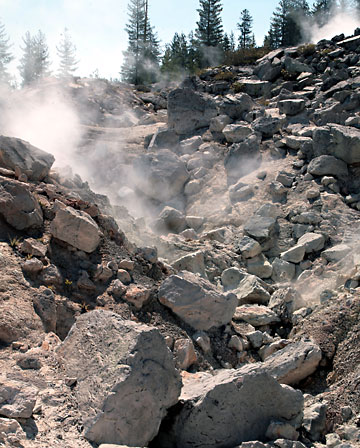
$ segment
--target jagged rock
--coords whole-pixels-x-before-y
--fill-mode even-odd
[[[275,229],[276,221],[273,217],[266,217],[255,215],[249,219],[244,227],[244,231],[251,237],[255,238],[254,239],[262,241],[271,237]]]
[[[302,99],[286,99],[288,100],[283,100],[279,101],[278,105],[280,113],[291,116],[297,115],[305,109],[305,101]]]
[[[230,124],[226,126],[225,126],[222,132],[226,138],[227,142],[234,143],[239,143],[245,140],[252,132],[251,128],[246,124],[247,125],[241,124]]]
[[[153,246],[146,246],[142,247],[139,247],[137,250],[137,254],[138,254],[145,260],[151,263],[156,263],[158,259],[158,255],[157,248]]]
[[[156,131],[156,132],[152,137],[148,147],[149,151],[155,148],[161,149],[160,148],[170,149],[176,147],[179,143],[179,137],[173,130],[169,129],[161,129]]]
[[[156,228],[160,230],[164,230],[169,231],[175,233],[179,233],[183,231],[186,227],[186,223],[185,216],[178,210],[172,207],[166,206],[160,213],[156,224]]]
[[[227,115],[220,115],[216,117],[215,117],[210,120],[210,125],[209,129],[211,132],[215,132],[219,133],[223,131],[223,130],[227,125],[231,123],[231,118]]]
[[[305,255],[305,246],[303,245],[297,245],[286,251],[281,254],[281,259],[287,262],[296,263],[300,263],[303,259]]]
[[[292,280],[295,276],[295,265],[286,261],[283,259],[275,258],[275,259],[272,264],[272,279],[276,282],[288,282]]]
[[[175,342],[173,351],[178,367],[183,370],[186,370],[193,365],[197,361],[197,357],[195,351],[192,341],[189,339],[181,338],[183,339],[177,339]]]
[[[125,292],[127,288],[126,287],[120,280],[116,279],[111,282],[107,291],[117,299],[121,298]]]
[[[126,290],[125,294],[123,295],[123,299],[128,302],[134,304],[137,309],[141,309],[143,305],[147,302],[150,296],[150,290],[142,286],[131,284]]]
[[[266,438],[270,440],[284,439],[289,440],[297,440],[299,436],[298,432],[291,424],[277,421],[272,421],[267,429],[266,434]]]
[[[30,258],[32,259],[27,260],[26,259],[24,263],[22,263],[22,269],[26,274],[33,275],[37,275],[43,270],[44,266],[40,259],[34,258]]]
[[[16,229],[19,230],[23,230],[34,227],[40,227],[43,222],[43,216],[41,208],[35,197],[33,195],[29,190],[26,185],[20,182],[0,176],[0,212],[8,223]]]
[[[343,177],[348,175],[348,171],[347,164],[341,160],[340,160],[335,157],[328,155],[323,155],[313,159],[309,164],[308,168],[308,172],[313,175],[318,176],[325,176],[332,175],[338,177]]]
[[[169,150],[163,149],[156,152],[147,153],[134,160],[134,168],[136,179],[136,186],[147,196],[159,201],[165,202],[181,193],[185,184],[189,178],[189,174],[183,161],[177,156]]]
[[[38,393],[38,389],[36,387],[28,385],[26,382],[14,381],[2,378],[0,380],[0,415],[10,418],[30,418],[33,412],[35,406]]]
[[[198,447],[207,448],[214,447],[215,439],[217,445],[226,448],[231,448],[245,441],[254,440],[264,440],[266,431],[271,421],[279,419],[285,422],[289,422],[299,417],[302,411],[303,403],[302,393],[291,388],[282,386],[266,373],[249,372],[248,367],[235,370],[226,370],[218,371],[213,375],[203,372],[185,378],[179,406],[168,418],[155,442],[157,447],[182,448]]]
[[[29,143],[20,139],[11,137],[0,136],[0,166],[14,170],[17,167],[22,173],[26,174],[27,178],[31,180],[38,181],[43,180],[48,174],[55,160],[56,159],[52,155],[33,146]]]
[[[48,288],[44,288],[42,292],[34,296],[33,301],[35,311],[41,319],[44,326],[44,330],[47,332],[56,332],[56,323],[57,319],[56,312],[57,314],[55,296],[53,292]]]
[[[284,60],[285,71],[286,70],[291,74],[297,74],[305,72],[308,73],[312,73],[313,69],[308,65],[303,63],[296,59],[286,56]]]
[[[22,447],[20,440],[26,438],[26,434],[23,430],[18,421],[14,419],[4,418],[0,418],[0,443],[6,447],[17,446]]]
[[[266,95],[270,92],[271,88],[271,83],[265,80],[244,79],[240,79],[237,81],[241,86],[241,90],[245,93],[253,97],[258,97]]]
[[[324,435],[326,431],[326,417],[327,405],[324,403],[316,403],[310,406],[306,406],[304,410],[304,414],[303,427],[305,428],[307,436],[313,441],[320,441]]]
[[[287,323],[291,323],[293,319],[293,313],[299,309],[305,306],[305,303],[298,291],[290,287],[286,287],[284,288],[280,288],[273,293],[268,304],[269,308],[273,311],[280,317],[283,322]]]
[[[319,251],[324,248],[325,242],[325,237],[321,234],[313,233],[309,232],[311,233],[306,233],[302,236],[299,238],[297,246],[304,246],[305,248],[305,253],[311,253]]]
[[[194,340],[204,352],[205,353],[210,353],[211,351],[211,342],[209,337],[205,332],[199,331],[194,334],[193,337]]]
[[[261,155],[259,154],[261,138],[256,133],[250,134],[248,138],[242,142],[231,145],[229,152],[225,155],[224,164],[230,183],[236,183],[241,177],[258,168],[261,162]]]
[[[254,131],[259,132],[263,135],[263,137],[267,138],[271,137],[281,129],[282,122],[280,118],[274,117],[262,117],[258,118],[252,122],[251,126]]]
[[[173,275],[167,278],[162,284],[159,290],[158,296],[161,303],[169,308],[179,317],[185,322],[197,330],[207,330],[213,327],[219,327],[229,323],[234,314],[237,303],[237,299],[235,295],[231,293],[225,295],[220,292],[208,281],[194,274],[185,271],[177,275]]]
[[[332,140],[332,144],[326,150],[331,153],[331,154],[349,164],[358,163],[360,162],[360,129],[352,127],[333,124],[330,127]]]
[[[198,93],[191,89],[187,88],[179,88],[170,92],[168,96],[168,121],[169,127],[174,129],[177,134],[186,134],[198,129],[209,126],[211,119],[217,115],[217,109],[211,97]]]
[[[21,245],[20,250],[23,253],[38,257],[45,257],[47,250],[47,246],[40,241],[36,240],[32,238],[26,238]]]
[[[261,245],[255,240],[247,236],[244,236],[236,245],[236,251],[246,258],[250,258],[255,257],[261,253],[262,251]]]
[[[85,435],[88,439],[97,443],[120,443],[132,446],[147,446],[157,433],[162,419],[165,415],[168,408],[177,402],[181,387],[180,377],[174,366],[172,357],[163,338],[155,328],[125,320],[118,315],[107,311],[97,310],[82,315],[78,318],[64,342],[58,347],[57,352],[65,367],[68,376],[77,378],[77,385],[75,391],[85,430]]]
[[[273,268],[269,261],[266,258],[263,254],[261,254],[257,256],[246,260],[247,265],[247,269],[249,273],[257,276],[263,279],[266,279],[271,277]]]
[[[181,141],[180,146],[180,152],[183,154],[192,154],[197,151],[203,142],[202,138],[199,136],[195,136],[188,139],[184,140]]]
[[[59,209],[56,214],[55,219],[51,222],[50,231],[52,236],[73,246],[82,251],[89,253],[93,252],[98,246],[100,242],[100,231],[95,221],[85,212],[73,209],[72,207],[67,207],[64,209]]]
[[[292,342],[282,349],[276,352],[266,359],[262,366],[262,368],[281,383],[291,385],[298,384],[299,382],[315,372],[322,358],[322,354],[318,345],[308,340],[304,341]]]
[[[345,244],[340,244],[327,249],[321,253],[321,256],[327,260],[329,262],[337,262],[344,258],[346,256],[352,251],[351,247]]]
[[[294,181],[294,176],[284,171],[280,171],[277,175],[275,179],[276,182],[280,182],[284,187],[291,187]]]
[[[240,269],[235,267],[231,267],[231,268],[226,269],[222,272],[221,277],[221,282],[225,290],[229,290],[234,289],[238,286],[241,280],[247,275],[246,271]]]
[[[261,305],[242,305],[237,307],[234,315],[233,319],[237,321],[240,320],[244,321],[255,327],[274,324],[280,322],[280,318],[271,310],[265,306]]]
[[[237,290],[232,291],[238,296],[239,305],[246,304],[254,303],[259,304],[267,304],[270,299],[270,294],[265,288],[265,282],[253,275],[246,275],[240,282],[236,289]]]
[[[243,183],[240,181],[233,185],[229,188],[229,196],[232,203],[236,203],[242,201],[246,201],[252,197],[253,195],[254,197],[254,191],[252,187]]]
[[[255,104],[249,95],[245,93],[241,93],[233,95],[226,95],[221,101],[219,105],[219,109],[221,114],[228,115],[231,119],[236,120],[242,118],[243,113],[252,110],[255,106]]]
[[[204,253],[201,251],[197,251],[190,254],[184,256],[172,263],[172,267],[179,271],[183,271],[183,270],[191,272],[196,274],[200,274],[202,277],[206,277],[205,266]]]

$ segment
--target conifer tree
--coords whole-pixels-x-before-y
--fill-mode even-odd
[[[76,47],[72,42],[71,37],[69,33],[67,28],[65,28],[63,33],[61,36],[61,40],[58,47],[56,47],[58,56],[60,60],[59,75],[62,78],[67,78],[71,77],[76,70],[78,62],[76,58]]]
[[[50,67],[49,50],[46,42],[46,38],[44,33],[40,29],[33,39],[33,46],[35,65],[34,63],[35,73],[35,79],[39,79],[50,74]]]
[[[222,8],[221,0],[199,0],[200,6],[197,10],[199,14],[199,20],[197,23],[197,27],[195,34],[200,44],[207,47],[217,47],[221,44],[223,36],[223,29],[221,16]]]
[[[37,34],[33,37],[31,35],[28,31],[23,38],[24,47],[20,47],[23,51],[23,55],[20,61],[19,69],[22,80],[22,86],[28,85],[50,74],[49,67],[50,67],[49,52],[44,33],[43,34],[40,29]]]
[[[0,24],[0,82],[4,82],[6,83],[10,81],[10,77],[7,71],[7,65],[14,59],[10,51],[11,46],[9,43],[9,38],[7,37],[4,24]]]
[[[244,9],[241,13],[241,18],[240,16],[241,21],[237,24],[237,26],[240,32],[239,41],[239,47],[242,48],[250,48],[254,43],[252,28],[253,19],[248,10]]]

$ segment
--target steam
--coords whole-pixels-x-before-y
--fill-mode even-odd
[[[306,40],[315,43],[323,39],[330,39],[337,35],[343,34],[347,35],[351,34],[360,24],[360,16],[358,11],[354,8],[351,10],[341,10],[335,6],[330,13],[329,20],[324,25],[320,25],[314,21],[307,21],[302,23],[303,33],[307,38]]]

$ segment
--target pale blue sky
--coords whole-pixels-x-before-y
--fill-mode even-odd
[[[122,51],[126,49],[127,43],[127,35],[124,30],[127,19],[127,0],[0,0],[0,16],[13,45],[12,51],[18,59],[21,55],[22,36],[28,31],[35,34],[39,28],[45,33],[49,46],[53,70],[57,70],[56,46],[66,25],[78,50],[77,55],[80,60],[78,75],[87,76],[97,68],[101,76],[110,77],[118,77],[122,59]],[[150,19],[161,40],[162,45],[170,41],[175,31],[188,33],[195,28],[198,17],[196,10],[199,4],[198,0],[149,0],[150,8]],[[244,0],[223,0],[223,22],[225,31],[236,31],[236,25],[239,20],[240,13],[244,8],[248,8],[254,19],[254,31],[258,45],[262,43],[264,36],[268,30],[270,17],[279,0],[255,0],[251,2]],[[12,62],[12,70],[16,71],[18,60]]]

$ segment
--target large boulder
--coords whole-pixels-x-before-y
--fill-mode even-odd
[[[174,128],[175,132],[180,135],[190,133],[197,129],[209,126],[210,124],[210,120],[217,115],[216,105],[210,97],[196,92],[189,88],[178,88],[169,93],[168,98],[168,123],[170,128]]]
[[[203,373],[185,377],[179,406],[167,417],[156,441],[156,446],[160,448],[212,448],[217,447],[232,448],[243,442],[253,440],[260,440],[264,441],[267,428],[272,420],[279,420],[290,423],[300,419],[303,407],[303,397],[301,392],[280,384],[266,372],[256,372],[247,366],[236,370],[219,370],[215,374]]]
[[[42,225],[43,221],[43,216],[41,208],[38,202],[30,191],[27,185],[21,182],[0,176],[0,212],[9,224],[18,230],[24,230],[33,227],[38,227]]]
[[[39,181],[45,178],[54,162],[55,158],[50,154],[35,147],[25,141],[12,137],[0,136],[0,166],[10,169],[15,170],[16,166],[21,172],[27,175],[30,180]]]
[[[251,133],[243,142],[232,144],[224,159],[224,166],[228,176],[230,183],[235,183],[243,176],[260,167],[261,159],[260,149],[261,137],[257,134]]]
[[[113,443],[134,446],[147,446],[157,433],[161,422],[169,407],[177,403],[181,388],[181,380],[178,372],[175,368],[173,358],[163,338],[155,328],[122,319],[119,315],[103,310],[97,310],[81,315],[71,329],[67,337],[59,347],[57,353],[66,370],[67,376],[78,379],[74,391],[79,409],[82,414],[86,438],[97,443]]]
[[[99,244],[100,240],[100,231],[95,221],[85,212],[73,209],[71,206],[57,211],[55,218],[52,222],[50,228],[50,232],[54,237],[71,245],[82,251],[89,253],[93,252]]]
[[[255,107],[255,103],[248,94],[244,93],[240,93],[233,95],[227,95],[223,98],[219,104],[219,109],[221,114],[224,114],[230,117],[231,119],[236,120],[240,119],[244,113],[250,111]]]
[[[351,126],[334,125],[335,124],[330,126],[332,139],[332,144],[328,150],[333,155],[340,159],[349,164],[358,163],[360,162],[360,129],[355,128]]]
[[[136,186],[148,197],[165,202],[181,193],[185,184],[190,177],[185,164],[179,157],[170,151],[164,149],[162,150],[148,153],[141,156],[134,161],[134,170]]]
[[[223,294],[214,286],[209,281],[189,272],[185,271],[176,275],[172,275],[163,282],[159,290],[158,296],[161,303],[171,309],[175,314],[192,327],[197,330],[208,330],[213,327],[219,327],[230,322],[234,314],[238,302],[236,295],[231,293]]]
[[[348,175],[348,171],[347,164],[341,160],[333,156],[329,155],[322,155],[315,158],[310,162],[308,167],[308,171],[311,175],[320,176],[329,176],[343,177]]]

